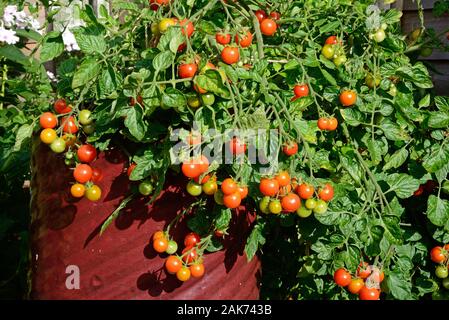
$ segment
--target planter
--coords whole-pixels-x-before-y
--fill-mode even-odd
[[[244,246],[254,215],[241,208],[236,214],[229,230],[230,235],[224,240],[225,250],[205,255],[206,274],[202,277],[182,283],[173,276],[166,273],[163,266],[166,255],[159,255],[151,248],[149,240],[154,232],[165,227],[172,219],[192,198],[184,192],[186,180],[173,175],[167,177],[166,187],[156,202],[150,206],[145,205],[146,199],[137,199],[131,203],[100,237],[99,231],[102,224],[126,195],[131,184],[126,174],[127,158],[116,149],[99,155],[93,166],[103,169],[104,178],[99,184],[103,191],[100,201],[93,203],[86,199],[76,200],[70,196],[69,187],[73,181],[72,172],[64,163],[63,159],[51,152],[45,144],[35,142],[32,160],[32,222],[31,231],[32,253],[32,287],[31,298],[36,299],[257,299],[259,295],[259,271],[260,263],[256,258],[248,263],[243,252]],[[174,239],[180,243],[188,230],[183,220],[173,231]],[[76,273],[79,267],[79,289],[74,288]]]

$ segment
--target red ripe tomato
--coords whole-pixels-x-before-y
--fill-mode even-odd
[[[238,193],[239,191],[242,200],[246,198],[248,194],[249,191],[247,186],[239,186],[238,189]]]
[[[280,187],[279,195],[282,197],[287,195],[291,192],[292,188],[291,184],[289,184],[283,187]]]
[[[161,238],[155,239],[153,241],[153,248],[156,252],[160,253],[164,253],[167,250],[168,246],[168,241],[166,238],[162,237]]]
[[[351,278],[352,280],[350,273],[343,268],[339,268],[334,274],[334,282],[338,285],[343,287],[348,286],[351,282]]]
[[[355,104],[357,99],[357,94],[355,91],[349,90],[345,90],[340,94],[339,99],[342,105],[346,107],[351,106]]]
[[[85,164],[79,164],[75,169],[73,175],[76,181],[80,183],[85,183],[89,181],[91,179],[92,175],[92,169],[89,165]]]
[[[224,45],[229,44],[231,40],[231,35],[226,33],[217,33],[215,38],[218,43]]]
[[[325,44],[331,44],[331,45],[339,43],[338,42],[337,38],[334,34],[333,36],[330,36],[326,39]]]
[[[72,108],[68,106],[67,105],[65,99],[59,99],[55,101],[54,106],[55,111],[59,114],[63,114],[71,112]]]
[[[201,174],[205,172],[209,169],[209,161],[207,157],[203,155],[197,159],[193,161],[199,165],[200,173]]]
[[[230,143],[229,147],[232,154],[235,155],[242,154],[246,152],[246,148],[247,148],[245,143],[242,143],[240,139],[236,137],[234,137],[230,142]]]
[[[56,117],[53,113],[49,112],[46,112],[41,115],[39,120],[40,122],[40,126],[45,129],[49,128],[53,129],[52,128],[56,127],[56,126],[58,122]]]
[[[130,176],[132,172],[135,168],[137,165],[138,164],[133,163],[128,167],[127,172],[128,177],[130,177]]]
[[[331,200],[333,200],[332,199],[334,195],[334,190],[332,186],[328,183],[324,185],[324,187],[319,190],[318,195],[319,198],[327,202]]]
[[[79,161],[85,163],[89,163],[95,160],[96,156],[97,156],[97,152],[95,147],[89,144],[87,144],[79,147],[77,154]]]
[[[194,181],[199,184],[204,184],[210,180],[211,176],[208,174],[206,175],[205,175],[201,181],[200,183],[200,177],[201,175],[197,177],[194,178]]]
[[[301,205],[301,200],[297,195],[293,193],[289,193],[289,194],[282,198],[281,203],[282,207],[285,212],[295,212]]]
[[[231,178],[227,178],[222,182],[221,189],[224,195],[229,195],[234,193],[238,191],[238,184]]]
[[[324,118],[319,118],[318,122],[317,120],[317,125],[320,130],[328,130],[329,126],[329,120],[330,119],[322,117]]]
[[[280,13],[276,12],[271,12],[270,15],[271,18],[275,20],[279,20],[281,17]]]
[[[301,84],[299,85],[295,85],[294,89],[294,93],[296,97],[304,97],[309,95],[309,88],[307,84]]]
[[[332,117],[328,119],[328,126],[327,130],[331,131],[335,131],[337,129],[338,125],[338,120],[334,117]]]
[[[239,50],[237,47],[227,46],[222,50],[221,55],[222,60],[227,64],[233,64],[238,62],[240,57]]]
[[[260,27],[262,34],[267,35],[265,36],[270,36],[274,35],[277,29],[277,25],[275,21],[267,18],[268,19],[265,19],[261,22]]]
[[[177,50],[178,52],[182,52],[187,48],[187,44],[185,43],[181,43],[183,44],[180,44]]]
[[[97,168],[93,168],[92,171],[92,182],[96,183],[100,182],[103,178],[103,173],[101,169]]]
[[[192,78],[196,74],[197,70],[198,69],[197,64],[193,63],[183,63],[185,64],[181,64],[178,68],[178,73],[181,79],[182,78]]]
[[[358,277],[362,278],[360,279],[365,279],[369,277],[371,273],[371,268],[367,262],[362,262],[364,263],[360,263],[356,273]]]
[[[66,133],[71,133],[73,134],[78,132],[78,128],[75,121],[74,117],[70,116],[71,117],[64,117],[62,120],[63,127],[63,131]]]
[[[191,37],[194,31],[194,27],[193,23],[189,20],[188,19],[184,19],[180,21],[181,31],[183,35],[187,35],[187,37]]]
[[[306,183],[303,183],[298,186],[296,191],[301,198],[305,200],[312,198],[314,194],[314,188],[313,186]]]
[[[447,256],[444,252],[443,250],[445,250],[440,246],[435,246],[430,252],[431,260],[436,263],[442,263],[446,260]]]
[[[424,185],[424,188],[427,193],[432,193],[434,189],[438,186],[438,183],[437,182],[432,180],[428,180]]]
[[[190,268],[191,276],[195,278],[199,278],[203,276],[205,271],[204,264],[200,263],[196,263],[190,266]]]
[[[298,151],[298,144],[295,142],[291,142],[283,146],[283,151],[285,155],[290,156],[295,155]]]
[[[143,103],[143,97],[140,95],[138,95],[137,97],[137,101],[141,106]],[[130,104],[131,106],[135,106],[136,102],[133,96],[132,98],[131,96],[130,100]]]
[[[239,191],[237,191],[231,194],[225,194],[223,198],[223,202],[226,207],[230,209],[234,209],[240,206],[241,202],[241,195]]]
[[[365,286],[364,286],[360,289],[359,294],[359,299],[362,300],[379,300],[380,295],[380,291],[378,289],[374,288],[369,288]]]
[[[159,9],[160,5],[161,6],[167,5],[170,1],[171,0],[149,0],[150,6],[151,4],[150,8],[155,11]]]
[[[279,184],[277,180],[275,179],[262,178],[260,182],[259,188],[261,193],[265,196],[269,196],[272,197],[276,195],[279,191]]]
[[[195,83],[193,87],[195,91],[201,94],[207,93],[207,90],[204,89],[200,87],[196,84]]]
[[[275,178],[278,182],[280,187],[283,187],[289,185],[291,180],[290,177],[289,173],[287,171],[283,171],[279,173],[275,177]]]
[[[188,161],[183,163],[181,169],[184,175],[189,178],[194,178],[198,177],[201,173],[201,167],[199,163],[192,160],[190,160]]]
[[[254,12],[254,13],[256,16],[260,24],[266,17],[267,19],[267,15],[265,11],[260,9]]]
[[[423,194],[424,190],[424,186],[422,185],[421,184],[415,192],[414,191],[414,196],[419,196]]]
[[[253,38],[253,37],[252,33],[249,31],[247,31],[246,35],[245,35],[240,38],[238,34],[235,37],[235,42],[243,48],[249,47],[251,45]]]
[[[165,265],[167,272],[171,274],[175,274],[180,270],[182,266],[182,262],[177,256],[171,255],[166,259]]]
[[[187,247],[193,247],[200,243],[201,239],[199,235],[197,233],[193,232],[192,232],[188,234],[187,234],[184,239],[184,246]]]
[[[197,260],[198,259],[198,255],[196,249],[192,247],[186,247],[182,252],[182,258],[184,262],[188,264],[193,262]]]
[[[352,293],[353,294],[358,294],[360,291],[364,286],[364,282],[362,279],[356,278],[357,279],[352,279],[349,285],[348,286],[348,291]]]

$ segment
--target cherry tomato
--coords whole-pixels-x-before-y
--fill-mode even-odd
[[[303,183],[298,186],[296,191],[301,198],[305,200],[312,198],[314,194],[315,189],[314,188],[312,185],[305,183]]]
[[[372,271],[371,268],[367,262],[362,262],[364,263],[360,263],[357,269],[357,273],[356,271],[357,276],[361,278],[361,279],[365,279],[369,277]]]
[[[146,196],[150,195],[153,191],[154,189],[152,184],[149,180],[145,180],[140,183],[138,187],[139,193],[144,196]]]
[[[328,44],[333,45],[338,43],[338,40],[336,36],[335,35],[331,35],[333,36],[330,36],[326,39],[325,44]]]
[[[438,246],[435,246],[430,252],[431,260],[436,263],[443,263],[447,258],[447,254],[445,254],[442,247]]]
[[[373,35],[374,40],[379,43],[385,40],[386,36],[385,31],[381,28],[377,30]]]
[[[270,201],[268,208],[269,206],[269,211],[273,214],[277,214],[281,213],[282,209],[282,206],[280,201],[278,199]]]
[[[168,246],[166,250],[166,253],[170,255],[176,253],[177,249],[178,251],[178,246],[176,242],[177,241],[171,240],[168,241]]]
[[[158,230],[160,231],[156,231],[153,235],[152,239],[154,240],[152,241],[162,238],[166,238],[164,231]]]
[[[185,64],[181,64],[178,68],[178,73],[181,79],[182,78],[193,78],[196,73],[198,68],[197,64],[193,63],[183,63]]]
[[[92,185],[92,186],[86,189],[85,195],[88,200],[93,201],[97,201],[101,198],[102,192],[100,187],[96,185]]]
[[[295,85],[294,89],[294,93],[296,97],[305,97],[309,95],[309,88],[307,84],[302,84],[300,85]]]
[[[184,262],[188,264],[193,262],[197,260],[198,256],[198,255],[195,248],[191,247],[186,247],[182,252],[182,258]]]
[[[411,39],[415,41],[420,37],[422,32],[421,28],[418,28],[414,30],[413,31],[410,35]]]
[[[40,126],[45,129],[48,128],[52,129],[52,128],[56,127],[56,126],[58,122],[56,117],[53,113],[49,112],[46,112],[41,115],[39,120],[40,122]]]
[[[238,33],[235,37],[235,42],[243,48],[249,47],[251,45],[253,38],[253,36],[251,32],[249,31],[247,31],[245,35],[240,37],[239,37]]]
[[[85,164],[79,164],[75,169],[73,173],[73,175],[76,181],[80,183],[85,183],[89,181],[91,179],[92,175],[92,169],[89,165]]]
[[[272,179],[264,178],[262,179],[261,179],[259,187],[261,193],[266,196],[275,196],[279,191],[279,184],[277,180],[276,179]]]
[[[314,213],[317,214],[323,214],[327,212],[328,206],[326,202],[320,199],[321,200],[318,200],[314,209],[313,210]]]
[[[267,18],[263,20],[262,21],[260,24],[260,29],[262,34],[267,36],[271,36],[274,35],[277,29],[277,25],[275,21],[271,19]]]
[[[319,118],[318,122],[317,120],[317,125],[320,130],[328,130],[329,126],[329,119],[327,118],[321,117],[323,118]]]
[[[234,209],[240,206],[241,202],[241,196],[239,191],[237,191],[231,194],[225,194],[223,198],[223,202],[226,207],[230,209]]]
[[[308,209],[304,206],[300,206],[297,210],[296,212],[298,216],[302,218],[306,218],[310,216],[312,214],[312,210]]]
[[[230,150],[233,155],[237,155],[242,154],[246,152],[246,144],[242,142],[239,138],[235,137],[230,141],[229,148]]]
[[[197,159],[194,161],[199,165],[200,173],[201,174],[206,172],[209,168],[209,161],[207,157],[203,155],[202,155]]]
[[[295,142],[289,142],[289,143],[284,145],[283,147],[283,151],[285,155],[290,156],[295,155],[298,151],[298,144]]]
[[[217,204],[222,205],[224,204],[223,200],[224,196],[223,192],[220,190],[216,190],[218,191],[214,193],[214,199]]]
[[[101,169],[97,168],[92,168],[92,179],[91,177],[92,182],[97,183],[101,181],[102,181],[103,177],[103,173]]]
[[[289,173],[287,171],[283,171],[279,173],[275,176],[276,181],[277,180],[280,187],[284,187],[290,184],[291,180]]]
[[[334,117],[332,117],[328,119],[328,126],[327,130],[330,131],[335,131],[337,129],[338,125],[338,120]]]
[[[63,131],[66,133],[70,133],[74,134],[78,132],[78,128],[75,121],[74,117],[70,116],[71,117],[64,117],[62,120],[63,127]]]
[[[187,100],[188,105],[192,108],[195,109],[200,107],[201,105],[201,101],[199,97],[195,95],[194,96],[190,96]]]
[[[200,96],[202,104],[206,106],[210,106],[214,104],[215,100],[215,98],[214,94],[210,93],[205,93]]]
[[[77,155],[80,162],[87,163],[94,161],[97,155],[96,148],[93,146],[89,144],[85,144],[85,145],[80,146],[77,152]]]
[[[280,13],[276,12],[272,12],[271,11],[270,16],[273,20],[279,20],[281,17]]]
[[[78,116],[78,119],[79,121],[83,126],[86,125],[92,124],[93,120],[91,111],[86,109],[82,109],[84,110],[81,110]]]
[[[424,188],[426,192],[431,193],[434,191],[434,190],[438,185],[437,181],[429,180],[424,184]]]
[[[217,192],[218,188],[217,182],[214,180],[210,180],[206,182],[202,185],[202,191],[207,195],[213,195]]]
[[[305,207],[310,210],[312,210],[316,207],[317,203],[317,200],[313,199],[315,198],[310,198],[305,201]]]
[[[355,104],[357,99],[357,93],[354,91],[350,90],[346,90],[341,93],[339,98],[342,105],[346,107],[351,106]]]
[[[161,33],[165,33],[168,29],[170,27],[176,25],[176,21],[174,19],[170,18],[164,18],[159,22],[158,26],[159,30]]]
[[[45,128],[47,129],[43,129],[40,134],[40,139],[43,143],[47,144],[51,144],[57,137],[57,135],[55,130],[50,128]]]
[[[364,286],[360,289],[359,294],[359,299],[362,300],[379,300],[380,295],[380,291],[378,289],[374,288],[369,288],[365,286]]]
[[[239,186],[238,189],[238,193],[239,191],[242,200],[246,198],[247,196],[249,191],[247,186]]]
[[[151,6],[149,7],[153,10],[158,10],[160,6],[163,6],[169,4],[170,0],[150,0],[149,2]]]
[[[71,112],[72,108],[69,106],[67,106],[65,99],[57,99],[54,104],[54,108],[57,114],[65,114]]]
[[[221,55],[222,61],[227,64],[233,64],[238,62],[240,58],[239,50],[237,47],[227,46],[222,50]]]
[[[349,272],[343,268],[340,268],[336,270],[334,274],[334,282],[338,285],[342,287],[344,287],[348,286],[351,282],[351,278],[352,278]]]
[[[334,58],[335,50],[334,46],[330,44],[325,44],[322,49],[321,52],[324,57],[328,59],[330,59]]]
[[[143,97],[140,95],[138,95],[137,97],[137,101],[141,106],[143,103]],[[131,96],[130,100],[130,104],[131,106],[135,106],[136,102],[133,96],[132,98]]]
[[[70,147],[73,146],[77,141],[77,137],[75,135],[69,134],[63,134],[62,138],[65,142],[67,147],[68,146]]]
[[[71,195],[76,198],[80,198],[84,196],[85,192],[85,186],[82,184],[76,183],[71,186]]]
[[[442,284],[444,288],[449,290],[449,278],[444,278],[442,282]]]
[[[266,17],[267,19],[267,15],[265,11],[260,9],[254,12],[254,13],[256,16],[260,24]]]
[[[318,191],[318,197],[323,200],[327,202],[328,202],[333,199],[334,194],[334,190],[332,186],[328,183]]]
[[[222,230],[215,230],[214,235],[218,238],[223,238],[225,236],[225,232]]]
[[[191,275],[191,272],[189,268],[187,267],[182,267],[176,272],[176,276],[178,280],[184,282],[190,279]]]
[[[193,247],[200,243],[201,239],[199,235],[197,233],[193,232],[192,232],[188,234],[187,234],[184,239],[184,246],[187,247]]]
[[[189,39],[192,35],[194,31],[194,27],[193,23],[189,20],[188,19],[184,19],[180,21],[181,31],[183,35],[187,35],[187,36]]]
[[[229,195],[234,193],[238,191],[238,184],[231,178],[227,178],[222,182],[221,189],[224,195]]]
[[[196,92],[202,94],[207,93],[207,90],[204,89],[200,87],[195,83],[194,83],[193,87]]]
[[[176,274],[182,267],[182,262],[177,256],[171,255],[166,259],[165,265],[166,269],[169,274]]]
[[[282,198],[281,203],[282,207],[285,212],[289,212],[289,213],[297,211],[298,209],[301,205],[301,199],[296,194],[292,193],[291,193],[286,196]]]
[[[259,203],[259,208],[261,212],[266,214],[270,213],[269,207],[270,201],[270,197],[268,196],[266,196],[262,198]]]
[[[51,150],[56,153],[61,153],[65,151],[66,147],[66,143],[63,138],[57,138],[53,140],[50,145]]]
[[[368,73],[365,78],[365,83],[369,88],[373,89],[374,87],[378,87],[380,84],[381,80],[380,76],[377,76],[375,80],[374,76],[372,74]]]
[[[165,237],[161,237],[153,240],[153,247],[155,251],[159,253],[163,253],[167,250],[168,246],[168,241]]]
[[[87,124],[89,125],[84,125],[83,128],[82,127],[84,133],[88,135],[92,134],[95,130],[95,125],[93,124]]]
[[[218,43],[224,45],[229,44],[231,40],[231,35],[226,33],[217,33],[215,38]]]
[[[193,178],[198,177],[201,173],[201,169],[200,165],[196,162],[192,160],[190,160],[188,161],[183,163],[181,169],[184,175],[189,178]]]
[[[413,195],[416,197],[421,196],[423,194],[424,190],[424,186],[422,185],[420,185],[416,191],[415,191]]]
[[[193,179],[196,183],[203,184],[204,184],[210,180],[211,178],[212,177],[208,174],[204,176],[201,180],[201,183],[200,180],[201,175]],[[215,181],[215,178],[214,179]]]
[[[187,184],[187,186],[186,188],[188,193],[193,196],[197,196],[201,195],[202,191],[202,187],[201,185],[197,183],[192,180]]]
[[[199,278],[203,276],[205,271],[204,265],[201,263],[195,263],[190,266],[190,270],[192,277],[197,278]]]
[[[340,55],[338,56],[333,59],[333,63],[338,67],[345,63],[347,60],[346,56],[344,55]]]
[[[352,293],[353,294],[358,294],[360,290],[364,287],[364,282],[362,279],[358,278],[354,279],[353,278],[348,286],[348,291]]]

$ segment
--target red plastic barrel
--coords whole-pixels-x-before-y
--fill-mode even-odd
[[[70,186],[73,181],[72,172],[61,157],[51,152],[47,146],[37,142],[34,146],[32,158],[32,220],[31,231],[32,253],[32,287],[31,298],[36,299],[259,299],[260,262],[256,257],[248,264],[244,251],[245,242],[255,215],[241,208],[235,215],[228,231],[230,235],[224,239],[225,250],[207,254],[204,261],[206,272],[202,278],[190,280],[184,283],[177,280],[175,276],[167,274],[163,266],[166,256],[158,254],[153,250],[149,240],[154,232],[164,228],[193,199],[184,192],[187,180],[174,175],[168,175],[165,190],[151,207],[145,204],[148,199],[137,199],[129,204],[103,234],[99,235],[100,226],[128,193],[130,183],[126,174],[127,160],[117,148],[101,154],[91,166],[101,168],[104,176],[99,184],[103,192],[100,201],[94,203],[86,199],[76,200],[70,196]],[[173,231],[173,238],[181,244],[184,236],[188,231],[184,220]]]

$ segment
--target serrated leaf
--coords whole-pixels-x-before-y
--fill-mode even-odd
[[[251,261],[255,255],[260,246],[264,245],[266,240],[265,238],[264,225],[260,223],[257,223],[254,227],[249,236],[247,240],[247,242],[245,246],[245,251],[247,258],[248,261]]]
[[[142,140],[145,136],[146,131],[148,126],[144,123],[143,118],[143,113],[141,108],[137,106],[136,106],[128,109],[127,108],[126,114],[126,118],[124,122],[125,125],[133,136],[138,140]]]
[[[154,57],[153,62],[153,67],[155,68],[156,72],[162,71],[166,69],[171,65],[173,61],[174,55],[173,53],[169,51],[165,51],[158,54]]]
[[[383,165],[383,170],[386,171],[393,168],[399,168],[407,159],[409,154],[408,150],[404,147],[394,152],[386,162],[384,166]]]
[[[18,151],[21,149],[22,145],[26,139],[30,138],[32,134],[33,130],[33,127],[29,124],[23,124],[18,130],[16,136],[15,145],[14,143],[13,151]]]
[[[411,176],[407,174],[403,173],[395,173],[387,176],[386,181],[390,187],[390,191],[394,191],[399,198],[404,199],[412,196],[414,192],[418,189],[419,185],[419,180],[415,179]]]
[[[427,209],[426,213],[429,219],[434,225],[439,226],[444,226],[448,222],[449,218],[449,202],[438,197],[434,195],[430,195],[428,199],[427,205]]]
[[[72,88],[74,89],[82,86],[97,76],[101,70],[101,64],[98,63],[96,59],[92,58],[86,58],[88,59],[84,60],[78,69],[75,73],[73,78],[72,81]]]

